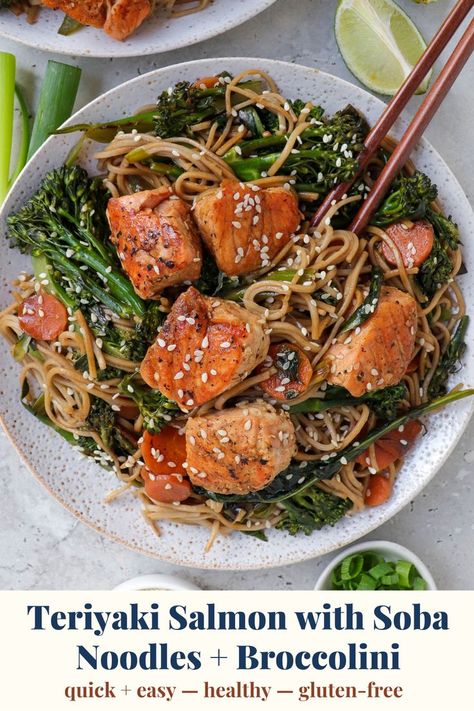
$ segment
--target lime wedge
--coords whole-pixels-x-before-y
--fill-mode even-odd
[[[375,92],[386,95],[394,95],[414,66],[426,48],[426,44],[416,26],[401,8],[392,0],[339,0],[335,20],[336,39],[345,62],[350,70],[366,87]],[[420,87],[417,93],[423,93],[427,90],[431,76],[431,72]]]

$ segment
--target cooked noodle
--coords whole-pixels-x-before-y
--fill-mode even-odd
[[[428,399],[427,390],[441,355],[466,308],[454,279],[462,263],[461,249],[452,254],[454,267],[450,282],[441,286],[430,301],[426,301],[414,278],[419,269],[405,267],[398,255],[396,268],[387,263],[379,247],[382,242],[393,245],[384,229],[369,226],[361,236],[332,226],[332,218],[345,205],[361,198],[353,195],[334,204],[315,229],[304,223],[299,234],[266,266],[254,274],[259,279],[247,287],[242,299],[245,308],[265,319],[272,341],[289,341],[306,350],[315,371],[309,389],[293,403],[299,403],[310,397],[323,397],[329,365],[324,357],[354,305],[360,305],[366,296],[367,278],[375,264],[384,271],[384,283],[412,294],[419,305],[416,341],[417,369],[402,377],[408,392],[405,407],[418,405]],[[263,188],[293,183],[291,175],[276,175],[298,141],[299,134],[310,125],[303,112],[297,117],[270,77],[259,70],[247,70],[226,83],[227,121],[218,123],[204,122],[192,127],[188,135],[163,140],[150,134],[118,133],[114,140],[96,154],[100,171],[105,173],[104,183],[114,197],[145,189],[171,185],[171,180],[143,163],[143,156],[170,159],[184,171],[172,185],[177,195],[190,203],[206,189],[219,186],[223,178],[236,177],[221,156],[246,135],[247,129],[235,118],[240,107],[259,104],[278,116],[279,132],[291,134],[284,149],[263,178],[255,182]],[[118,392],[116,380],[100,382],[96,376],[105,365],[115,365],[130,373],[139,365],[103,354],[79,313],[70,316],[70,322],[80,327],[62,334],[57,344],[39,343],[43,363],[28,355],[23,358],[21,379],[33,380],[44,393],[47,413],[54,423],[76,436],[83,435],[92,394],[122,409],[133,408],[133,401]],[[278,504],[240,506],[230,513],[221,504],[198,497],[181,505],[152,502],[141,487],[137,492],[143,504],[145,517],[155,527],[160,520],[204,526],[211,530],[210,544],[218,534],[234,530],[255,532],[275,526],[282,514]],[[319,460],[327,453],[339,451],[362,438],[363,432],[374,427],[376,418],[366,404],[336,407],[317,414],[291,414],[299,447],[295,459],[302,463]],[[353,502],[353,512],[363,509],[370,476],[378,467],[373,444],[365,468],[350,461],[332,479],[316,484],[321,489]],[[257,385],[273,371],[250,375],[246,380],[195,411],[190,416],[226,407],[229,401],[245,401],[263,397]],[[0,315],[0,330],[14,345],[21,334],[16,304],[36,288],[33,279],[16,282],[16,303]],[[122,462],[99,441],[96,433],[86,432],[98,442],[97,458],[109,457],[126,488],[140,477],[140,453]],[[237,84],[258,74],[268,87],[262,95]],[[290,268],[297,270],[292,281],[265,280],[265,273]],[[87,355],[89,366],[86,378],[74,368],[71,355],[75,352]],[[141,430],[141,420],[129,414],[123,416],[133,433]],[[447,323],[441,317],[447,306],[453,315]],[[185,426],[185,415],[172,422],[177,428]],[[390,465],[389,477],[393,480],[400,465]],[[373,165],[367,170],[366,183],[370,184]],[[386,139],[383,148],[391,150],[394,142]],[[404,169],[411,174],[413,166],[409,163]]]

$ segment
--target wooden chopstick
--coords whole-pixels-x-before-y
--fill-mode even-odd
[[[410,123],[401,140],[397,145],[351,224],[349,230],[359,234],[367,225],[372,214],[376,209],[389,187],[404,165],[456,79],[474,50],[474,20],[472,20],[440,74]]]
[[[350,180],[340,184],[326,196],[312,219],[312,225],[316,227],[334,202],[339,200],[348,193],[354,182],[363,172],[374,154],[402,111],[448,43],[468,13],[474,6],[474,0],[459,0],[447,17],[416,65],[385,109],[375,125],[366,137],[364,149],[360,152],[357,158],[359,165],[358,173]]]

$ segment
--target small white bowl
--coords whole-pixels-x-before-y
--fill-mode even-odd
[[[172,576],[163,574],[149,574],[135,577],[125,581],[112,589],[122,591],[128,590],[131,591],[138,591],[155,590],[159,591],[180,590],[199,590],[200,588],[188,581],[180,578],[176,576]]]
[[[335,591],[332,586],[331,575],[334,568],[347,556],[365,551],[373,551],[379,554],[389,561],[406,560],[414,565],[422,578],[426,581],[427,586],[427,590],[437,590],[436,584],[429,570],[420,558],[414,553],[408,549],[396,543],[388,541],[366,541],[346,548],[329,563],[324,569],[317,580],[314,590],[318,590]]]

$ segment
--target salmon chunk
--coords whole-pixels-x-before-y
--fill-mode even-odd
[[[189,419],[186,428],[187,473],[194,484],[210,491],[222,494],[245,494],[265,488],[282,471],[287,468],[295,452],[296,446],[295,432],[292,422],[287,414],[262,401],[251,403]]]
[[[106,20],[107,13],[106,0],[75,0],[43,0],[42,4],[50,8],[60,10],[82,24],[99,28],[103,27]]]
[[[124,40],[135,31],[150,14],[152,10],[152,4],[151,0],[113,0],[109,7],[106,19],[103,27],[104,31],[115,39],[120,40]]]
[[[72,18],[85,25],[101,28],[112,37],[119,40],[125,39],[136,30],[152,11],[152,0],[43,0],[42,4],[53,9],[61,10]]]
[[[186,411],[203,404],[240,382],[260,363],[265,359],[269,345],[269,337],[264,330],[264,325],[256,316],[234,303],[213,297],[206,297],[191,286],[187,291],[180,295],[174,304],[154,344],[149,348],[141,367],[141,376],[151,387],[160,391]]]
[[[194,215],[201,235],[221,271],[229,275],[247,274],[267,265],[290,239],[293,233],[297,230],[300,220],[297,195],[292,191],[282,188],[254,189],[258,186],[245,185],[236,181],[225,180],[220,187],[205,192],[195,200]]]
[[[137,294],[144,299],[156,299],[164,288],[180,283],[197,279],[200,274],[202,259],[201,243],[195,229],[189,208],[186,203],[172,194],[170,188],[160,188],[109,199],[107,215],[111,231],[110,239],[116,247],[123,267],[130,279]]]
[[[343,336],[344,340],[332,345],[328,352],[328,357],[332,362],[331,371],[327,382],[346,388],[353,396],[358,397],[369,391],[388,387],[398,383],[403,376],[414,354],[417,320],[417,304],[412,296],[393,287],[382,287],[379,303],[373,315],[359,328]]]

